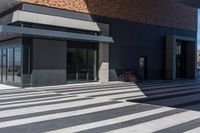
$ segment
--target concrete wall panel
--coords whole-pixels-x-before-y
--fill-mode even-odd
[[[47,40],[39,39],[34,39],[33,42],[33,77],[32,81],[34,86],[48,85],[65,84],[66,82],[66,42],[64,41]]]

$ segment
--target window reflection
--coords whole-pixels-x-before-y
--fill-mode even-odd
[[[97,81],[97,54],[96,50],[82,49],[68,49],[67,52],[67,80],[71,82],[75,82],[80,81],[80,82],[89,81]]]
[[[7,49],[3,49],[2,52],[2,82],[5,83],[7,79],[7,75],[5,74],[7,74],[6,70],[7,70],[6,66],[7,58]]]
[[[0,82],[5,83],[21,83],[21,48],[19,47],[15,48],[1,49],[0,50]]]
[[[13,71],[14,73],[13,68],[13,59],[14,61],[13,56],[13,48],[9,48],[11,49],[8,49],[7,56],[8,60],[7,58],[7,81],[9,82],[13,82]]]
[[[0,82],[2,82],[2,50],[0,48]]]
[[[21,82],[21,48],[14,48],[14,52],[15,50],[14,55],[14,82],[19,83]]]

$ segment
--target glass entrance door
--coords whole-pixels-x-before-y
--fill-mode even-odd
[[[97,81],[97,52],[93,50],[88,50],[88,55],[87,53],[88,58],[87,56],[88,61],[88,65],[87,68],[88,66],[87,75],[88,80],[93,80]]]
[[[139,59],[139,77],[142,81],[143,80],[147,79],[147,57],[145,56],[140,56]]]
[[[79,82],[96,81],[97,79],[97,57],[96,50],[80,49],[68,49],[67,52],[67,78],[68,82]]]
[[[67,51],[67,80],[70,81],[76,81],[77,79],[76,71],[77,67],[76,52],[76,50],[71,49]]]
[[[77,65],[78,72],[77,70],[78,74],[77,72],[78,76],[78,80],[81,81],[86,81],[87,79],[87,69],[88,71],[87,66],[87,50],[77,50],[78,58],[77,59],[77,63],[78,67]]]

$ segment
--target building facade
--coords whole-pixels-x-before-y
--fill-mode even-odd
[[[113,0],[95,0],[91,1],[87,0],[56,0],[21,0],[8,4],[8,0],[1,3],[0,25],[0,79],[1,83],[23,86],[37,86],[56,85],[81,82],[102,82],[117,81],[120,74],[127,71],[133,71],[136,76],[141,79],[148,79],[152,80],[159,79],[166,79],[173,80],[177,78],[186,78],[195,79],[197,74],[197,58],[196,54],[197,47],[196,42],[197,34],[197,9],[181,4],[172,0]]]

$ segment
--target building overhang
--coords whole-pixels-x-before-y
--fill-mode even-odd
[[[44,38],[55,39],[70,40],[87,41],[94,42],[98,42],[113,43],[114,41],[112,37],[101,35],[94,35],[79,33],[67,32],[51,30],[41,29],[36,28],[20,27],[16,26],[0,25],[0,41],[2,41],[6,39],[10,39],[14,37],[37,37]]]
[[[109,25],[107,24],[100,23],[88,21],[81,20],[64,17],[58,17],[60,16],[42,14],[32,12],[28,12],[19,10],[17,10],[12,13],[7,15],[2,18],[0,18],[0,23],[4,24],[5,25],[18,22],[32,23],[37,24],[52,26],[62,27],[74,29],[81,30],[92,31],[97,32],[101,32],[101,25],[105,27],[105,26],[109,27]]]

